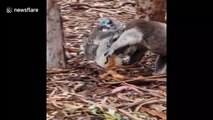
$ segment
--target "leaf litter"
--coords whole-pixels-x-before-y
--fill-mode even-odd
[[[80,2],[72,0],[59,0],[58,3],[60,7],[63,25],[64,39],[64,47],[66,51],[67,61],[67,69],[52,69],[47,70],[47,120],[166,120],[166,75],[152,76],[156,55],[150,52],[148,52],[144,58],[136,65],[125,66],[108,70],[103,69],[99,67],[93,62],[87,62],[82,54],[80,54],[82,44],[87,41],[90,32],[98,23],[101,16],[107,16],[125,22],[139,17],[136,13],[135,6],[135,1],[127,0],[120,1],[112,0],[85,0]],[[147,17],[150,15],[146,11],[141,17]]]

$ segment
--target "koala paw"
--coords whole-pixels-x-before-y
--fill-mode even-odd
[[[110,49],[108,50],[106,50],[108,51],[104,53],[105,58],[106,57],[110,57],[114,52],[114,50]]]

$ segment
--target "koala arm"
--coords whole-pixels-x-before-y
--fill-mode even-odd
[[[119,39],[115,41],[107,51],[104,55],[107,57],[112,55],[117,49],[130,45],[134,45],[140,43],[142,41],[143,37],[143,33],[139,30],[136,28],[132,28],[127,30],[118,38]]]

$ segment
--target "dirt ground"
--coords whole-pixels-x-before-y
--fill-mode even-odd
[[[166,75],[152,76],[151,73],[153,72],[156,55],[150,52],[148,52],[144,58],[137,64],[108,70],[100,68],[93,62],[86,61],[80,47],[86,42],[91,31],[98,23],[101,16],[106,16],[125,22],[140,17],[136,14],[135,1],[131,0],[123,0],[121,3],[116,0],[85,0],[78,3],[73,0],[59,0],[58,4],[60,7],[63,25],[64,36],[67,60],[67,69],[57,69],[47,70],[47,119],[50,120],[166,120]],[[143,18],[148,18],[150,11],[150,1],[146,0],[142,6],[146,12],[140,15]]]

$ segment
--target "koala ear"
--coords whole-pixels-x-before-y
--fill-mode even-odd
[[[120,30],[124,31],[126,28],[126,24],[122,24]]]

